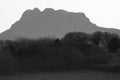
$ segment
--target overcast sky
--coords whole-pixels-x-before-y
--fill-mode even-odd
[[[120,30],[120,0],[0,0],[0,32],[1,32],[11,27],[11,25],[17,21],[18,20],[19,20],[23,12],[28,9],[32,9],[36,7],[37,7],[42,11],[46,8],[54,8],[55,10],[59,9],[63,9],[71,12],[84,12],[86,15],[91,21],[92,22],[98,25],[99,26],[106,27],[119,28]]]

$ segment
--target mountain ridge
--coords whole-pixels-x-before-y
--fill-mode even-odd
[[[88,33],[91,33],[97,31],[107,32],[116,33],[120,35],[120,31],[118,29],[110,28],[106,28],[100,27],[90,21],[90,20],[84,13],[80,12],[79,13],[73,12],[69,12],[61,9],[57,10],[55,10],[51,8],[47,8],[42,11],[41,11],[37,8],[32,9],[34,10],[26,10],[21,17],[20,20],[16,21],[11,27],[11,28],[7,30],[0,34],[0,39],[4,40],[8,39],[12,40],[19,37],[32,38],[49,37],[56,37],[60,38],[64,36],[66,33],[74,31],[80,31]]]

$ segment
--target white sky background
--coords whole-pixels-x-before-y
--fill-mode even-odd
[[[85,14],[91,21],[92,22],[98,25],[99,26],[105,27],[116,28],[120,29],[120,0],[0,0],[0,32],[1,32],[11,27],[12,24],[14,23],[18,20],[19,20],[23,12],[28,9],[32,9],[36,7],[37,7],[42,11],[46,8],[51,7],[49,8],[54,8],[55,10],[59,9],[63,9],[71,12],[81,12],[85,13]]]

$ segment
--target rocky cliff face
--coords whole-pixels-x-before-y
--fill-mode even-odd
[[[96,25],[91,22],[90,21],[85,15],[86,14],[79,12],[81,13],[66,12],[68,11],[60,10],[56,10],[49,8],[47,8],[43,11],[41,11],[37,8],[36,8],[32,10],[26,10],[23,14],[19,21],[15,22],[11,27],[11,28],[0,34],[0,39],[4,40],[8,39],[12,40],[19,37],[32,38],[49,37],[56,37],[60,38],[64,36],[67,33],[73,31],[80,31],[88,33],[91,33],[97,31],[105,31],[112,32],[120,34],[119,30],[113,29],[108,29],[96,26]]]

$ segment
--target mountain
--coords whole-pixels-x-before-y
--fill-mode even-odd
[[[11,27],[11,28],[7,30],[0,34],[0,39],[3,40],[9,39],[10,40],[14,40],[14,39],[19,37],[32,38],[49,37],[56,37],[60,38],[64,36],[67,33],[73,31],[80,31],[88,33],[91,33],[97,31],[105,31],[120,34],[120,31],[116,29],[113,29],[100,27],[94,24],[87,18],[85,14],[81,12],[77,13],[72,12],[68,12],[64,10],[55,10],[51,8],[47,8],[43,11],[41,11],[37,8],[32,9],[34,10],[26,10],[23,14],[19,21],[15,22]]]

